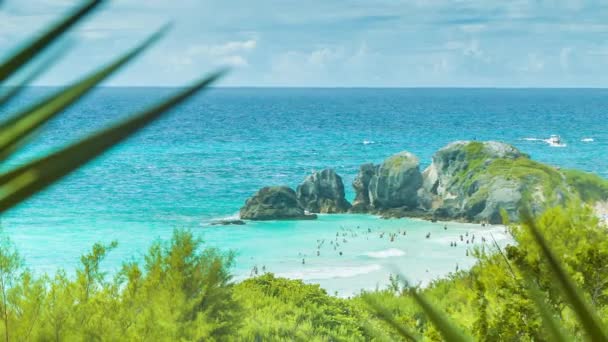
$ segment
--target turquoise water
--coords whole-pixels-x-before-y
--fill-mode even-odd
[[[323,216],[316,222],[281,222],[251,223],[245,226],[207,227],[209,220],[235,215],[245,199],[262,186],[276,184],[295,186],[312,170],[333,166],[346,181],[349,200],[354,196],[350,185],[361,163],[379,162],[393,153],[408,150],[418,155],[426,167],[433,152],[451,141],[460,139],[499,140],[513,144],[538,160],[564,167],[574,167],[608,176],[607,146],[608,90],[591,89],[216,89],[177,109],[168,117],[47,191],[5,215],[1,222],[4,231],[15,241],[30,267],[37,271],[52,271],[60,267],[71,268],[78,263],[78,256],[97,241],[118,240],[119,248],[111,253],[104,267],[112,272],[124,258],[139,258],[153,240],[167,238],[175,227],[190,228],[213,246],[237,251],[238,257],[234,272],[238,279],[248,275],[252,267],[265,265],[270,271],[319,283],[330,290],[344,293],[385,284],[390,264],[398,265],[414,281],[424,282],[453,270],[456,264],[465,267],[473,261],[465,255],[465,247],[450,248],[447,240],[457,238],[454,233],[466,230],[482,234],[483,227],[451,224],[446,232],[442,226],[415,220],[382,220],[368,216]],[[8,165],[18,164],[45,151],[49,151],[146,105],[169,93],[171,89],[141,88],[101,88],[51,124],[37,141]],[[334,237],[341,225],[344,229],[373,228],[375,232],[407,229],[409,235],[392,243],[386,238],[367,240],[361,233],[342,245],[343,255],[322,252],[316,259],[316,241]],[[0,108],[0,114],[4,115],[51,91],[47,88],[31,89],[9,108]],[[560,134],[566,143],[566,147],[552,147],[537,139],[546,138],[551,134]],[[506,242],[498,227],[490,227],[499,241]],[[423,238],[427,231],[433,232],[430,240]]]

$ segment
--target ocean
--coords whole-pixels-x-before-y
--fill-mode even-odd
[[[449,223],[446,231],[442,224],[409,219],[384,220],[368,215],[322,215],[318,221],[255,222],[242,226],[209,226],[209,221],[235,216],[246,199],[265,185],[288,185],[295,188],[311,171],[332,167],[343,177],[349,201],[355,196],[350,185],[362,162],[378,163],[392,154],[406,150],[418,155],[424,169],[435,151],[453,140],[497,140],[513,144],[536,160],[566,168],[577,168],[608,177],[608,89],[384,89],[216,88],[195,98],[132,139],[0,218],[1,229],[17,246],[29,267],[36,272],[53,272],[59,268],[73,269],[93,243],[116,240],[120,246],[105,259],[103,268],[114,273],[124,260],[139,260],[153,241],[169,239],[174,228],[187,228],[205,240],[205,245],[236,252],[237,257],[233,272],[237,280],[247,277],[255,265],[281,275],[321,284],[330,292],[348,296],[360,290],[386,286],[391,270],[397,269],[414,282],[426,283],[456,269],[470,267],[475,260],[465,252],[470,245],[448,246],[462,234],[493,237],[502,245],[510,241],[503,228]],[[3,165],[5,169],[52,150],[145,107],[175,90],[168,88],[99,88],[50,124],[23,152]],[[0,109],[4,117],[56,88],[31,88],[9,106]],[[556,147],[541,141],[553,134],[560,135],[566,146]],[[391,242],[380,232],[408,232]],[[320,241],[326,241],[318,257],[315,252]],[[332,241],[341,241],[334,251]]]

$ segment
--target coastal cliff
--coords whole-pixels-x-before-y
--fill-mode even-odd
[[[576,199],[590,203],[608,199],[608,182],[598,176],[574,170],[563,170],[531,160],[529,156],[510,145],[499,142],[458,141],[449,144],[435,153],[432,158],[432,163],[420,175],[412,170],[406,178],[401,178],[399,182],[409,184],[408,193],[411,201],[400,206],[388,207],[371,199],[372,191],[368,188],[367,212],[380,214],[389,217],[412,216],[443,220],[456,220],[472,222],[502,223],[504,218],[516,222],[519,217],[519,209],[527,205],[535,212],[539,212],[548,207],[564,204],[568,201]],[[358,175],[353,184],[357,198],[365,198],[364,190],[360,185],[362,178]],[[399,185],[387,183],[383,193],[397,193],[401,196],[405,193],[399,190]],[[375,170],[383,169],[386,161]],[[399,200],[400,196],[394,196],[392,200]],[[382,175],[372,175],[373,179]]]
[[[334,170],[328,169],[311,174],[299,185],[296,192],[289,188],[283,187],[280,193],[289,192],[289,201],[266,201],[263,206],[258,205],[261,189],[241,210],[241,218],[265,219],[298,218],[309,218],[303,213],[341,213],[345,212],[378,214],[387,217],[420,217],[433,220],[454,220],[472,222],[502,223],[506,219],[517,222],[520,208],[527,207],[537,213],[548,207],[562,205],[571,200],[579,200],[590,204],[608,200],[608,181],[596,175],[574,170],[562,170],[533,160],[513,146],[500,142],[456,141],[438,150],[432,157],[432,163],[421,172],[419,159],[410,152],[404,151],[391,156],[379,165],[368,163],[362,165],[352,184],[355,191],[353,206],[345,199],[342,179]],[[261,210],[263,214],[250,214]],[[273,208],[275,204],[282,207]]]

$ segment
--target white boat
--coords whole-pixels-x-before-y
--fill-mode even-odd
[[[561,139],[559,135],[551,135],[548,141],[549,144],[553,144],[557,145],[561,144]]]
[[[547,139],[545,139],[545,143],[546,141],[550,146],[557,147],[564,147],[566,146],[561,139],[562,138],[558,135],[552,135]]]

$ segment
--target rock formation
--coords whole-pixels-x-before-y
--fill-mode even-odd
[[[341,177],[329,169],[314,173],[306,178],[297,188],[297,193],[287,187],[265,187],[249,199],[241,210],[241,218],[256,220],[287,219],[314,219],[316,215],[305,215],[305,211],[324,213],[356,212],[365,212],[397,217],[412,216],[434,219],[476,222],[502,223],[504,218],[516,222],[519,218],[519,210],[526,206],[538,213],[548,207],[562,204],[571,199],[578,199],[588,203],[608,200],[608,181],[598,176],[575,170],[563,170],[534,161],[511,145],[498,142],[456,141],[434,153],[430,166],[420,173],[418,158],[409,152],[402,152],[392,156],[379,165],[362,164],[353,184],[356,195],[352,208],[344,196],[344,188]]]
[[[247,224],[242,220],[238,219],[222,219],[224,220],[219,220],[211,222],[210,225],[213,226],[221,225],[225,226],[230,225],[243,225]]]
[[[547,207],[563,204],[570,198],[584,199],[592,194],[600,193],[597,188],[608,187],[608,182],[597,176],[570,170],[562,171],[558,169],[532,160],[525,154],[508,144],[497,142],[458,141],[450,144],[436,152],[433,156],[431,165],[420,174],[418,167],[418,159],[410,153],[404,152],[391,157],[382,164],[376,167],[370,164],[364,164],[353,184],[357,196],[352,211],[380,213],[385,216],[420,216],[433,219],[458,220],[473,222],[502,223],[504,212],[509,220],[516,222],[519,218],[519,209],[526,205],[538,212]]]
[[[370,180],[368,185],[369,201],[372,207],[376,209],[404,208],[413,209],[418,207],[419,202],[417,193],[422,185],[422,176],[419,167],[419,161],[417,157],[405,151],[394,155],[385,160],[377,169],[375,173]]]
[[[511,220],[518,220],[518,210],[522,205],[521,201],[525,194],[543,188],[542,180],[547,177],[551,177],[557,170],[545,167],[545,171],[551,174],[541,175],[535,179],[526,180],[526,177],[515,177],[512,172],[525,164],[534,163],[524,154],[512,146],[497,142],[483,142],[459,141],[450,144],[436,152],[432,159],[432,164],[423,172],[423,193],[431,200],[426,205],[436,217],[447,219],[460,219],[473,222],[486,221],[493,223],[502,223],[501,211],[505,211]]]
[[[240,218],[252,220],[274,220],[297,219],[315,219],[317,215],[309,215],[305,214],[304,209],[299,203],[294,190],[285,186],[274,186],[262,188],[246,201],[245,205],[240,210]]]
[[[369,183],[372,178],[376,173],[376,166],[371,163],[360,165],[360,169],[352,184],[355,191],[356,196],[354,201],[350,210],[352,212],[366,212],[371,209],[369,194]]]
[[[312,213],[342,213],[347,211],[352,206],[345,198],[344,186],[341,178],[333,169],[326,169],[314,173],[306,177],[302,183],[297,188],[296,193],[298,200],[304,209]]]

